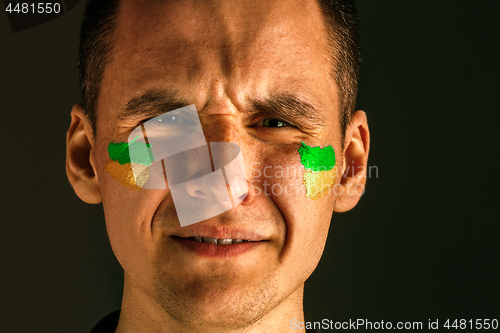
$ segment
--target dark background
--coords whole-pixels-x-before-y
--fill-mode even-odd
[[[426,325],[428,320],[500,318],[499,178],[498,173],[499,76],[500,1],[460,1],[358,0],[362,34],[363,58],[358,106],[368,113],[372,142],[369,164],[378,168],[378,176],[368,180],[366,193],[354,211],[334,215],[325,252],[320,264],[306,284],[305,311],[307,320],[330,319],[336,321],[363,319],[374,321],[421,321]],[[24,31],[13,33],[5,12],[0,13],[0,108],[2,123],[1,167],[0,280],[0,332],[88,332],[99,319],[121,305],[122,272],[109,246],[101,205],[85,205],[75,195],[65,175],[65,139],[72,105],[80,100],[78,85],[77,62],[78,31],[85,2],[81,1],[75,8],[57,19]]]

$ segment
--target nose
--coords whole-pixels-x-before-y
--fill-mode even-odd
[[[250,191],[251,185],[247,179],[243,155],[239,146],[235,143],[223,142],[211,142],[207,144],[210,149],[210,161],[212,169],[209,173],[199,176],[192,177],[189,181],[185,182],[186,192],[192,197],[205,200],[214,201],[214,203],[227,203],[233,208],[244,201],[247,203],[251,200],[253,200],[254,194]]]
[[[207,175],[196,178],[187,182],[186,183],[186,190],[188,194],[192,197],[200,199],[209,200],[213,200],[222,203],[227,203],[232,201],[229,195],[229,186],[227,183],[219,181],[222,179],[222,173],[220,169],[219,172],[213,172]],[[217,173],[221,172],[218,178]]]
[[[239,117],[233,114],[206,114],[209,112],[204,109],[199,115],[202,128],[205,136],[206,142],[229,142],[240,143],[241,137],[241,129],[239,124],[240,120]]]
[[[255,195],[250,183],[247,179],[242,179],[232,184],[224,183],[224,186],[218,186],[218,184],[205,176],[206,177],[200,177],[186,183],[186,192],[192,197],[205,200],[215,200],[221,203],[230,203],[234,207],[240,203],[247,203],[252,200]]]
[[[230,203],[233,208],[240,203],[247,204],[251,202],[255,196],[255,192],[247,178],[245,167],[245,162],[243,158],[241,136],[238,130],[235,117],[224,115],[213,115],[206,117],[200,117],[204,133],[209,150],[212,172],[186,182],[186,192],[192,197],[204,200],[215,200],[221,203]]]

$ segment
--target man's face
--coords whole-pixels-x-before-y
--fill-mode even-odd
[[[316,266],[323,250],[336,197],[333,191],[314,201],[307,197],[302,177],[303,169],[298,151],[303,141],[310,146],[333,146],[340,165],[342,157],[336,88],[331,75],[331,61],[321,14],[316,1],[123,1],[118,16],[111,61],[105,70],[98,106],[97,137],[95,145],[96,168],[111,245],[125,272],[125,283],[133,286],[137,297],[151,297],[171,316],[181,322],[195,324],[207,322],[238,326],[253,322],[294,293],[302,294],[302,284]],[[196,105],[207,142],[232,142],[240,145],[251,190],[242,203],[229,211],[205,221],[181,228],[169,189],[132,191],[112,178],[104,167],[109,160],[108,145],[112,142],[127,142],[130,132],[151,116],[129,113],[123,118],[124,105],[147,94]],[[192,249],[183,238],[196,236],[259,240],[243,251],[218,255],[204,255]],[[277,102],[279,98],[293,98],[313,106],[305,115],[283,108],[293,126],[283,126],[264,110],[255,111],[255,101]]]

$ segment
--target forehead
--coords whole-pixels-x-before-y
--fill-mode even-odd
[[[326,108],[331,107],[326,101],[334,89],[330,73],[331,64],[326,36],[321,13],[316,0],[297,0],[275,1],[270,0],[202,1],[179,0],[173,1],[130,1],[122,1],[114,35],[114,47],[111,61],[106,70],[103,80],[103,93],[107,94],[110,87],[120,91],[119,96],[114,96],[116,103],[124,104],[129,99],[150,90],[169,88],[180,90],[184,97],[197,101],[210,99],[215,87],[221,88],[235,103],[239,103],[249,96],[263,96],[273,91],[292,93],[309,100],[320,95],[323,101],[310,101]],[[110,106],[116,108],[119,104]]]

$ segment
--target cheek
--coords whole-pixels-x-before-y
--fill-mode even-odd
[[[305,182],[313,183],[319,186],[329,186],[337,176],[331,173],[319,174],[326,179],[318,179],[316,174],[311,178],[301,163],[301,159],[297,145],[279,154],[275,153],[267,155],[260,170],[259,185],[274,203],[285,218],[287,231],[285,246],[283,250],[282,259],[291,258],[295,269],[299,266],[306,272],[311,272],[316,266],[324,247],[333,210],[335,198],[335,194],[331,190],[320,191],[313,186],[306,187]],[[322,195],[313,200],[308,194],[312,188],[317,193],[322,192]],[[256,169],[253,176],[259,175]]]
[[[333,211],[334,195],[331,185],[337,180],[337,168],[335,167],[329,171],[311,173],[306,170],[301,162],[301,157],[298,151],[298,144],[278,153],[275,151],[264,158],[262,164],[259,163],[259,168],[252,168],[253,182],[254,187],[257,185],[259,189],[271,198],[285,217],[287,221],[292,221],[298,219],[304,221],[312,219],[318,221],[329,220]]]
[[[97,167],[107,231],[114,254],[124,270],[130,273],[135,270],[137,277],[147,271],[147,258],[150,258],[153,250],[153,241],[151,231],[151,222],[157,209],[167,194],[167,190],[156,190],[142,189],[135,184],[130,165],[120,165],[114,161],[110,161],[109,157],[101,156]]]

